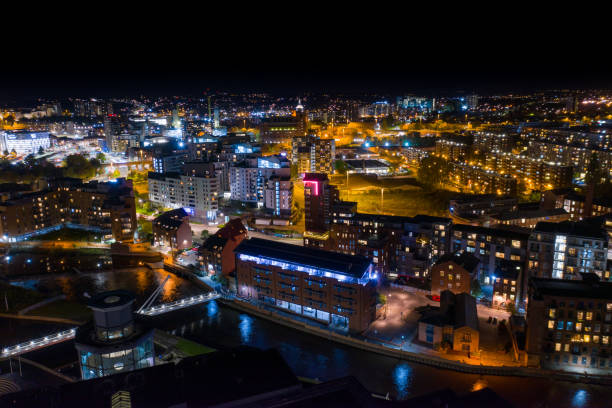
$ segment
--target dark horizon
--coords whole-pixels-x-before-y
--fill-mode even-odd
[[[578,90],[612,90],[612,76],[590,72],[544,75],[536,73],[484,72],[433,72],[398,71],[350,72],[342,74],[331,72],[179,72],[143,73],[128,72],[101,73],[97,72],[87,73],[5,73],[1,82],[0,98],[6,100],[21,100],[39,97],[78,97],[165,96],[202,96],[209,92],[222,92],[239,93],[262,92],[280,96],[285,96],[309,93],[350,94],[385,94],[396,95],[412,93],[440,96],[450,96],[474,92],[483,95],[532,92],[563,89]]]

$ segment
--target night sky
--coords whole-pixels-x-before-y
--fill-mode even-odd
[[[9,32],[10,46],[5,46],[0,71],[0,99],[13,99],[37,97],[151,95],[202,95],[206,90],[238,92],[259,91],[293,95],[304,92],[401,94],[409,92],[449,95],[456,93],[476,92],[481,94],[566,88],[597,88],[612,89],[612,66],[604,60],[609,51],[608,35],[600,30],[608,26],[590,20],[586,23],[574,11],[563,19],[540,20],[541,16],[516,7],[509,13],[496,14],[493,19],[470,21],[458,19],[450,25],[436,17],[434,22],[415,14],[403,15],[394,20],[392,10],[387,8],[384,20],[374,10],[353,21],[345,15],[338,21],[318,16],[316,20],[309,16],[262,20],[255,18],[215,17],[214,21],[204,15],[193,14],[201,19],[191,25],[187,11],[182,10],[181,19],[174,19],[160,10],[156,22],[115,13],[107,20],[70,21],[70,26],[56,24],[50,28],[35,27],[40,30],[38,41],[31,41]]]

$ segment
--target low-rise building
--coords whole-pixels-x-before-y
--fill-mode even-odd
[[[213,235],[208,238],[199,249],[199,259],[202,270],[207,274],[221,276],[229,276],[234,273],[236,266],[235,248],[247,237],[247,231],[239,218],[230,221]]]
[[[531,229],[536,227],[537,223],[542,221],[549,222],[559,222],[568,221],[570,217],[570,214],[562,208],[555,208],[553,209],[522,210],[511,212],[504,212],[494,215],[488,217],[490,223],[496,225],[512,226]]]
[[[192,247],[192,231],[189,222],[189,216],[183,208],[179,208],[174,210],[168,211],[155,218],[152,223],[153,241],[154,245],[162,247],[166,247],[172,250],[184,250]]]
[[[475,298],[466,293],[453,294],[450,290],[441,292],[440,307],[425,312],[418,322],[418,341],[436,347],[444,346],[446,342],[453,351],[471,353],[479,351],[479,325]]]
[[[450,214],[461,218],[470,219],[496,214],[501,212],[516,211],[518,208],[518,201],[516,197],[502,197],[492,194],[481,195],[461,197],[449,200],[449,210]]]
[[[525,265],[523,262],[517,261],[501,260],[497,265],[495,273],[492,278],[493,284],[492,306],[496,308],[508,308],[510,303],[516,305],[524,297],[525,285],[525,273],[524,275]]]
[[[341,254],[273,241],[252,238],[241,242],[236,249],[236,275],[238,296],[262,302],[288,312],[320,322],[333,328],[358,332],[366,330],[375,317],[376,295],[375,287],[377,278],[370,260],[364,257]]]
[[[451,254],[447,254],[441,257],[433,266],[431,270],[431,291],[432,295],[439,296],[443,291],[448,290],[456,294],[461,293],[466,293],[470,294],[471,288],[471,282],[474,276],[476,275],[480,260],[470,253],[464,251]]]
[[[599,281],[593,274],[583,276],[583,280],[567,280],[540,278],[532,278],[529,287],[529,307],[527,311],[527,326],[526,349],[529,365],[542,367],[577,371],[581,373],[593,371],[599,373],[603,372],[612,373],[612,347],[611,343],[612,311],[612,283]]]

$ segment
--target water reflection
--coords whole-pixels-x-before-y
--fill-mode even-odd
[[[215,319],[217,319],[217,323],[219,323],[220,316],[217,303],[215,300],[211,300],[213,301],[208,302],[206,308],[208,320],[208,325],[210,326]],[[200,328],[202,328],[203,323],[203,319],[201,319],[200,324]]]
[[[242,344],[247,344],[251,342],[252,336],[252,328],[253,320],[250,316],[245,314],[240,314],[240,321],[239,326]]]
[[[478,391],[488,386],[488,382],[484,379],[482,378],[480,378],[472,385],[471,390],[473,392]]]
[[[409,364],[404,362],[396,365],[393,371],[393,380],[395,387],[397,399],[402,400],[407,398],[410,394],[410,390],[413,377],[412,368]]]
[[[581,389],[576,391],[572,399],[572,407],[578,407],[576,408],[584,407],[588,406],[588,394],[585,389]]]

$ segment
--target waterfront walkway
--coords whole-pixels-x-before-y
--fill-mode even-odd
[[[465,373],[483,375],[529,377],[551,379],[555,380],[608,385],[612,385],[612,375],[593,375],[515,366],[499,365],[483,365],[481,361],[477,361],[464,357],[460,359],[454,359],[452,354],[447,359],[430,349],[431,353],[422,353],[422,350],[409,350],[400,346],[361,336],[353,336],[349,334],[342,334],[327,328],[323,328],[301,321],[297,321],[293,316],[289,317],[284,313],[276,311],[235,298],[231,299],[226,297],[219,299],[220,302],[238,310],[306,333],[364,350],[391,357],[426,365]]]

